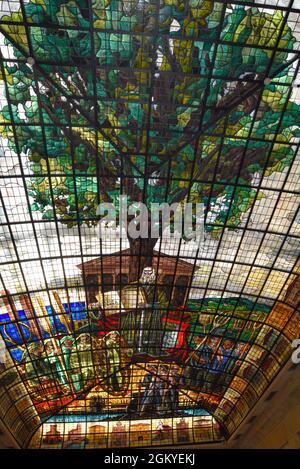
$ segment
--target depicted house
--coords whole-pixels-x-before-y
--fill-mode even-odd
[[[117,424],[112,427],[112,430],[110,438],[111,446],[115,447],[119,447],[126,446],[128,433],[126,431],[126,426],[124,425],[120,422],[117,423]]]
[[[187,421],[183,418],[178,422],[176,424],[177,436],[178,442],[185,443],[190,441],[189,429],[189,425]]]
[[[133,424],[130,429],[130,441],[131,445],[147,445],[151,444],[151,424],[149,423],[136,423],[138,424]]]
[[[106,446],[107,440],[106,427],[102,425],[96,425],[98,424],[94,425],[91,425],[87,433],[89,447],[93,447]]]
[[[300,306],[300,276],[297,276],[288,286],[284,300],[286,303],[295,308],[299,308]]]
[[[51,425],[50,426],[50,430],[46,432],[46,434],[43,439],[43,443],[48,444],[55,444],[60,443],[63,439],[61,435],[61,433],[57,428],[57,424],[53,424]]]
[[[130,258],[130,249],[116,252],[110,254],[106,254],[100,257],[86,262],[77,266],[82,271],[83,281],[87,291],[88,304],[97,302],[96,296],[100,289],[104,292],[115,290],[119,290],[129,282]],[[157,285],[160,286],[171,300],[172,304],[177,305],[184,304],[188,293],[188,288],[191,283],[194,271],[194,265],[181,259],[154,250],[154,255],[152,261],[152,266],[155,270],[157,274]]]

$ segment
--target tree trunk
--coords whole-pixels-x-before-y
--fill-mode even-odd
[[[153,253],[154,247],[157,241],[157,238],[141,238],[133,239],[129,237],[130,251],[129,274],[129,282],[137,281],[140,277],[145,267],[152,267]]]

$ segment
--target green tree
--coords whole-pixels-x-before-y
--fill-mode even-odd
[[[281,10],[272,14],[243,6],[228,7],[208,0],[121,1],[114,0],[32,0],[4,19],[1,30],[12,47],[17,63],[3,62],[2,76],[5,81],[8,104],[1,111],[2,126],[1,131],[12,149],[26,153],[33,173],[28,193],[34,198],[31,210],[42,212],[45,219],[57,218],[69,226],[97,223],[96,210],[99,202],[118,202],[119,194],[127,194],[129,201],[158,202],[203,202],[209,215],[206,230],[217,234],[225,223],[232,228],[239,226],[241,215],[251,206],[257,191],[251,184],[254,174],[271,174],[275,171],[282,171],[292,162],[294,151],[288,143],[293,136],[299,137],[299,106],[288,100],[292,76],[288,58],[295,40]],[[150,262],[156,239],[134,240],[129,238],[132,253],[136,255],[141,248],[141,268]],[[138,258],[133,258],[131,272],[132,280],[138,277]],[[24,59],[34,57],[35,63],[32,68]],[[269,84],[264,81],[267,76],[273,78]],[[11,122],[16,124],[14,134]],[[276,134],[276,143],[271,142]]]

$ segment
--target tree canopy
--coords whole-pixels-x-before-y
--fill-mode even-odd
[[[19,10],[1,19],[9,21],[1,27],[18,63],[4,62],[3,75],[8,103],[1,111],[1,131],[11,149],[27,154],[32,172],[29,193],[34,200],[30,209],[42,212],[44,219],[53,219],[54,215],[69,227],[79,223],[95,224],[97,204],[102,201],[117,201],[120,194],[127,194],[131,201],[179,203],[187,199],[205,204],[210,215],[207,230],[215,230],[225,222],[232,227],[238,226],[242,215],[251,205],[258,191],[250,184],[255,174],[271,174],[276,171],[282,172],[292,161],[295,151],[289,143],[292,137],[299,137],[299,105],[289,101],[292,65],[287,63],[295,41],[282,12],[269,13],[255,7],[232,6],[207,0],[122,1],[113,0],[31,0]],[[34,57],[35,64],[30,66],[27,57]]]

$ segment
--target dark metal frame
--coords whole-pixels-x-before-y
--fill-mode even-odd
[[[296,190],[285,189],[285,184],[288,180],[293,166],[292,162],[280,187],[268,188],[264,186],[263,178],[266,171],[273,147],[278,140],[276,133],[272,139],[259,139],[251,136],[259,108],[263,90],[265,78],[273,78],[288,67],[294,65],[294,78],[296,78],[300,67],[300,50],[291,50],[279,47],[281,36],[291,13],[300,13],[300,8],[293,7],[293,0],[290,1],[287,7],[256,3],[255,6],[273,11],[279,10],[283,12],[284,19],[277,42],[274,48],[257,45],[251,47],[272,51],[272,55],[264,77],[243,78],[227,77],[222,75],[215,75],[213,72],[217,49],[221,45],[230,45],[242,48],[246,45],[221,40],[220,35],[227,8],[231,5],[253,6],[253,2],[233,0],[220,0],[216,2],[222,5],[222,18],[218,29],[219,36],[217,40],[201,39],[202,42],[213,42],[215,46],[212,66],[209,74],[202,74],[197,72],[197,77],[203,77],[207,79],[203,108],[199,120],[197,132],[182,131],[181,134],[186,134],[187,138],[191,137],[195,143],[194,148],[193,167],[190,178],[177,178],[171,177],[171,158],[168,163],[167,175],[160,178],[165,182],[166,198],[171,181],[176,180],[189,183],[185,198],[189,200],[193,183],[198,182],[206,183],[211,185],[210,199],[214,184],[218,184],[216,172],[224,144],[224,140],[231,137],[226,133],[228,115],[254,93],[259,92],[260,97],[257,103],[248,137],[241,157],[239,170],[236,176],[236,181],[225,184],[233,186],[233,194],[240,187],[252,187],[256,189],[255,203],[261,190],[267,190],[275,194],[278,202],[282,194],[298,196],[300,192]],[[223,260],[219,251],[226,228],[235,228],[228,223],[228,214],[224,223],[219,225],[206,222],[207,226],[219,226],[222,230],[218,247],[214,257],[201,257],[199,247],[195,256],[189,256],[183,257],[176,254],[176,267],[180,258],[192,261],[195,273],[199,261],[210,261],[211,271],[206,286],[202,288],[189,285],[189,291],[204,290],[201,304],[209,296],[210,284],[215,266],[219,262],[229,263],[230,269],[225,285],[222,289],[213,288],[219,295],[219,300],[231,293],[238,299],[242,298],[244,289],[253,267],[265,268],[266,277],[263,283],[260,294],[244,294],[255,299],[251,313],[259,301],[275,302],[274,298],[267,298],[262,292],[268,281],[271,273],[275,270],[283,273],[292,278],[296,272],[297,260],[296,256],[287,269],[275,267],[282,248],[288,239],[298,240],[300,237],[290,232],[297,215],[297,210],[290,221],[289,229],[284,234],[270,229],[271,221],[277,207],[276,203],[269,218],[268,226],[264,229],[251,228],[249,224],[254,205],[251,207],[244,226],[237,228],[242,234],[233,261]],[[3,262],[3,266],[15,265],[19,266],[26,293],[34,310],[31,295],[37,292],[47,292],[49,303],[52,307],[50,292],[54,289],[47,283],[47,273],[43,265],[44,260],[61,259],[64,286],[60,288],[66,289],[69,304],[69,288],[75,287],[68,281],[64,265],[65,260],[74,256],[64,255],[61,246],[59,227],[56,214],[51,181],[51,177],[63,175],[51,173],[47,149],[45,129],[48,125],[57,125],[60,129],[72,128],[71,118],[67,124],[47,124],[43,122],[43,114],[40,106],[38,123],[30,124],[42,128],[44,153],[46,157],[47,172],[41,175],[49,178],[49,184],[54,213],[54,225],[59,247],[59,256],[42,256],[36,229],[36,223],[42,223],[33,218],[30,208],[30,200],[26,191],[26,197],[27,209],[30,217],[30,221],[11,221],[5,205],[5,197],[0,194],[0,201],[2,205],[5,219],[0,225],[8,228],[16,260],[9,259]],[[127,69],[127,67],[100,66],[96,59],[94,39],[94,32],[111,32],[116,34],[126,33],[122,30],[109,30],[94,27],[91,20],[93,11],[92,0],[88,0],[88,7],[90,24],[88,28],[50,24],[28,23],[26,18],[23,0],[19,0],[24,19],[23,23],[4,20],[0,20],[0,31],[9,42],[24,56],[24,60],[20,59],[6,58],[1,53],[1,70],[4,78],[12,129],[15,137],[20,174],[4,174],[0,177],[5,183],[11,180],[20,180],[26,190],[26,182],[32,176],[25,174],[16,132],[17,125],[25,126],[14,122],[7,84],[3,65],[7,62],[25,63],[28,58],[35,56],[30,39],[30,29],[35,26],[49,28],[56,30],[74,30],[90,33],[93,56],[90,63],[77,65],[80,67],[92,67],[95,76],[98,69],[108,70],[113,69]],[[98,122],[98,115],[96,78],[93,83],[93,96],[82,96],[86,100],[90,100],[94,108],[93,117],[76,101],[80,96],[70,95],[44,71],[43,65],[50,65],[54,67],[65,66],[77,66],[73,63],[58,63],[45,60],[37,60],[33,68],[34,86],[39,104],[42,100],[39,85],[39,75],[46,77],[56,91],[66,98],[67,102],[80,112],[86,119],[86,125],[82,125],[83,128],[92,129],[96,135],[101,134],[115,149],[120,156],[121,162],[120,176],[126,173],[126,165],[131,164],[144,181],[143,194],[146,198],[148,182],[153,178],[148,168],[151,156],[149,148],[150,135],[151,101],[153,90],[154,75],[157,71],[155,65],[154,53],[151,69],[133,69],[137,72],[146,72],[149,76],[149,96],[145,103],[148,105],[148,115],[143,129],[147,132],[146,152],[137,152],[145,157],[145,175],[132,163],[128,163],[127,155],[136,153],[131,151],[123,151],[110,137]],[[245,88],[237,99],[219,112],[218,120],[225,119],[223,130],[220,134],[210,132],[211,122],[204,123],[204,116],[209,107],[206,103],[210,93],[210,83],[213,79],[246,83]],[[46,288],[34,290],[28,287],[22,265],[27,260],[21,258],[11,226],[22,226],[27,224],[31,225],[34,235],[38,256],[29,260],[38,261],[41,267]],[[263,171],[258,186],[243,184],[239,183],[239,175],[243,165],[248,145],[250,141],[266,142],[270,146]],[[220,138],[220,145],[217,152],[217,162],[213,179],[194,178],[194,170],[197,164],[197,153],[200,136],[213,135]],[[76,186],[76,177],[86,178],[90,176],[97,177],[98,185],[100,177],[116,178],[100,166],[98,139],[96,138],[95,158],[96,162],[96,173],[84,173],[76,174],[74,170],[71,175],[74,183],[77,212],[76,221],[78,225],[78,233],[80,248],[79,256],[83,265],[86,258],[94,258],[84,253],[82,241],[82,236],[78,210],[78,204]],[[277,254],[271,263],[266,266],[259,264],[256,260],[266,238],[270,233],[282,240]],[[244,241],[247,234],[252,232],[262,233],[260,244],[252,262],[238,260],[239,249]],[[228,284],[233,268],[238,265],[249,266],[249,272],[242,287],[238,293],[231,291]],[[4,25],[21,25],[25,27],[29,50],[13,41],[12,37],[3,29]],[[128,35],[141,36],[157,40],[159,36],[159,2],[157,2],[154,30],[150,32],[141,32],[136,34],[126,31]],[[288,52],[293,56],[275,72],[270,75],[272,65],[277,52]],[[284,113],[293,89],[291,85],[283,83],[289,90],[277,127],[279,133]],[[231,421],[235,429],[245,417],[244,415],[232,416],[233,410],[227,415],[227,421]],[[291,147],[294,151],[294,161],[300,149],[300,143],[297,138],[295,142],[283,142],[287,147]],[[172,71],[160,71],[161,74],[185,77],[194,77],[194,74]],[[192,39],[170,34],[160,34],[167,39]],[[78,289],[83,290],[86,298],[87,286],[84,279],[82,285],[77,285]],[[99,254],[102,262],[103,247],[100,239],[99,244]],[[74,164],[74,145],[70,139],[72,160]],[[252,383],[256,375],[247,383],[255,392],[255,387]],[[221,312],[221,303],[219,302],[215,315]],[[160,264],[161,239],[160,242],[158,260],[158,268]],[[170,302],[166,309],[167,315],[172,308]],[[161,286],[156,279],[155,290]],[[43,221],[45,227],[53,221]],[[232,317],[236,317],[236,306],[232,313]],[[126,178],[134,178],[135,176],[127,174]],[[98,186],[98,200],[100,200],[100,190]],[[2,275],[0,281],[6,287]],[[182,239],[179,244],[178,253],[182,244]],[[122,267],[122,253],[119,262]],[[13,294],[11,298],[18,297],[18,294]],[[121,189],[124,182],[121,176]],[[86,219],[94,222],[95,218]],[[224,388],[223,395],[225,395],[227,388]],[[103,263],[101,273],[103,279]],[[184,305],[187,311],[189,305]],[[222,338],[227,338],[225,332]],[[258,393],[257,400],[262,395]],[[282,335],[278,335],[277,342]],[[242,137],[231,136],[238,139]],[[60,409],[63,413],[64,406]],[[138,288],[142,287],[138,282]],[[230,436],[231,430],[226,436]],[[173,284],[175,279],[174,273]]]

